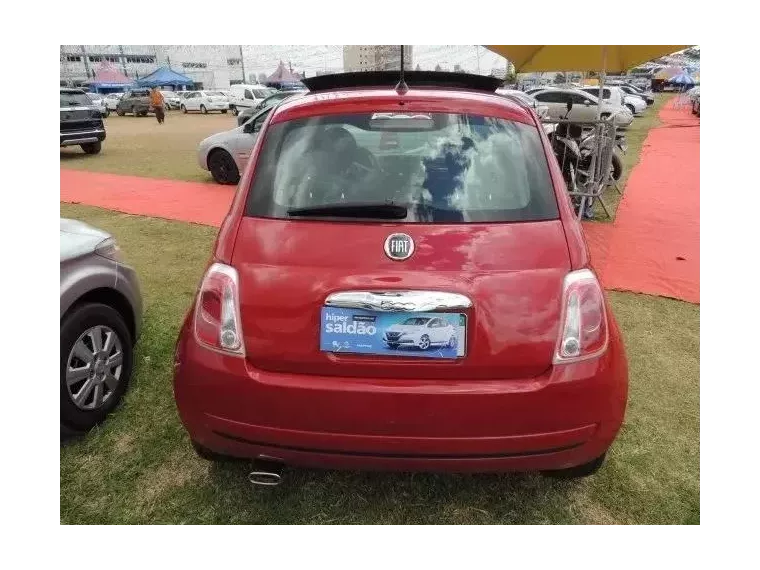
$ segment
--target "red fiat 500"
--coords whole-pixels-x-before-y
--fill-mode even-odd
[[[180,332],[176,350],[174,388],[180,416],[198,453],[207,458],[230,456],[309,467],[438,471],[540,470],[567,476],[586,476],[599,468],[623,421],[627,397],[627,365],[620,333],[590,262],[581,227],[574,216],[557,163],[533,110],[494,94],[497,85],[488,77],[407,72],[406,85],[396,86],[398,74],[344,74],[307,79],[311,92],[274,108],[261,129],[197,295]]]

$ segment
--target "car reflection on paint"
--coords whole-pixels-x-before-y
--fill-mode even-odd
[[[388,328],[382,338],[389,348],[396,349],[401,346],[408,347],[413,346],[425,351],[432,346],[445,346],[449,348],[455,348],[457,343],[457,337],[455,329],[449,322],[442,318],[410,317],[401,323],[395,324]]]

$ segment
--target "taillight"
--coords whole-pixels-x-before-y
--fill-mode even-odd
[[[600,285],[594,273],[586,268],[568,274],[564,279],[562,301],[562,315],[559,340],[553,362],[559,364],[578,361],[598,357],[606,350],[608,342],[608,326],[603,293]]]
[[[233,267],[220,263],[214,263],[208,270],[203,279],[198,296],[194,319],[194,333],[198,342],[212,349],[235,355],[243,356],[244,352],[239,305],[239,283],[237,271]]]

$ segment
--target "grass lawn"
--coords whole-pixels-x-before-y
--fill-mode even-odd
[[[389,474],[286,469],[282,486],[275,488],[254,487],[247,482],[247,463],[211,464],[195,456],[176,413],[171,384],[173,350],[178,328],[194,293],[215,237],[215,228],[126,215],[90,207],[61,204],[61,215],[82,219],[113,233],[141,277],[145,303],[145,326],[137,352],[134,380],[124,402],[105,423],[84,437],[60,446],[60,506],[62,523],[620,523],[700,523],[699,340],[699,306],[666,299],[626,293],[611,293],[611,301],[624,333],[630,366],[630,397],[626,423],[602,470],[595,477],[573,482],[550,480],[534,474],[474,475]]]
[[[626,139],[628,147],[627,152],[622,156],[624,169],[623,177],[619,185],[620,189],[625,193],[625,186],[633,169],[639,161],[644,142],[650,129],[657,127],[661,122],[658,115],[660,110],[665,103],[672,98],[673,94],[656,93],[654,105],[648,107],[644,113],[636,117],[626,132]],[[606,216],[600,204],[595,204],[594,211],[595,221],[609,222],[614,221],[616,212],[622,197],[613,187],[607,187],[602,196],[610,214],[610,219]]]
[[[107,136],[99,155],[87,155],[78,147],[60,148],[60,163],[62,168],[88,170],[98,172],[213,183],[210,174],[199,166],[197,160],[197,151],[199,142],[212,134],[237,127],[236,118],[232,114],[210,113],[206,115],[193,113],[183,114],[179,110],[166,112],[166,122],[159,126],[154,116],[136,117],[129,115],[120,117],[113,113],[105,120]]]

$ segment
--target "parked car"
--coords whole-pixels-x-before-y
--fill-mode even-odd
[[[190,111],[199,111],[206,115],[209,111],[219,111],[226,114],[229,109],[229,104],[226,97],[220,91],[196,91],[189,94],[182,99],[180,107],[184,114]]]
[[[258,103],[275,93],[275,90],[263,85],[236,84],[230,86],[229,97],[230,108],[233,114],[237,115],[241,109],[257,107]]]
[[[534,109],[539,118],[547,118],[549,107],[546,105],[540,103],[532,96],[522,91],[509,89],[496,89],[496,94],[504,96],[511,96]]]
[[[256,116],[252,118],[243,125],[230,130],[215,134],[201,141],[198,150],[198,162],[202,169],[210,171],[215,181],[221,184],[237,184],[241,173],[244,169],[254,145],[259,132],[272,107],[259,111]]]
[[[636,96],[643,98],[646,103],[649,106],[653,105],[655,100],[652,92],[639,89],[633,85],[625,83],[622,83],[617,85],[622,91],[629,95]]]
[[[421,350],[428,350],[432,348],[444,346],[455,349],[458,341],[458,331],[447,319],[438,317],[409,317],[399,323],[390,325],[383,333],[382,339],[390,349],[407,348],[415,348]]]
[[[303,94],[309,91],[305,89],[289,89],[285,90],[276,91],[264,100],[258,102],[254,108],[259,109],[269,106],[274,103],[294,95],[298,95]]]
[[[561,89],[551,88],[539,91],[533,95],[540,103],[545,104],[549,107],[548,113],[550,118],[557,119],[566,118],[579,121],[592,121],[596,119],[599,101],[597,97],[586,91],[575,89]],[[620,126],[629,126],[633,119],[633,114],[625,107],[621,105],[613,105],[608,101],[604,101],[602,105],[601,116],[603,118],[614,116],[616,124]],[[572,100],[573,104],[572,110],[568,113],[567,103]]]
[[[271,108],[274,105],[291,97],[304,94],[307,91],[285,91],[281,92],[277,92],[275,97],[274,95],[269,97],[263,102],[258,103],[256,107],[250,107],[240,110],[237,117],[237,122],[238,126],[245,124],[252,117],[258,114],[265,109]]]
[[[542,470],[563,477],[587,476],[599,469],[622,424],[627,398],[628,368],[621,335],[588,255],[583,231],[572,209],[550,145],[529,109],[494,93],[500,82],[494,78],[408,71],[404,78],[410,90],[397,93],[398,73],[376,72],[359,87],[351,74],[304,79],[312,92],[272,108],[220,231],[199,289],[180,331],[174,357],[174,393],[181,420],[200,456],[215,460],[230,456],[254,459],[253,483],[277,484],[282,464],[327,468],[462,471]],[[389,325],[410,317],[447,319],[464,342],[432,350],[391,350],[381,337]]]
[[[150,89],[146,88],[136,88],[126,91],[117,104],[116,111],[118,116],[123,116],[127,113],[133,114],[135,117],[140,116],[144,116],[153,111],[151,104],[150,93]]]
[[[688,90],[688,94],[691,101],[691,112],[699,116],[700,120],[702,117],[702,101],[704,100],[704,96],[702,94],[702,89],[699,85]]]
[[[63,429],[70,431],[86,431],[98,424],[116,407],[126,391],[133,369],[133,348],[140,334],[142,315],[142,302],[139,284],[135,271],[122,260],[119,248],[112,236],[105,232],[79,221],[61,218],[60,223],[60,420]]]
[[[101,94],[97,93],[87,92],[86,94],[91,101],[94,106],[98,109],[103,117],[109,117],[110,112],[105,103],[105,97]]]
[[[117,107],[119,100],[123,97],[124,93],[113,93],[106,95],[104,101],[105,105],[109,112],[111,111],[115,111]]]
[[[60,147],[80,146],[86,154],[96,154],[101,151],[102,143],[106,137],[106,131],[101,112],[83,90],[78,89],[60,88]]]
[[[181,102],[178,92],[161,90],[161,92],[164,98],[164,102],[166,110],[173,109],[179,109]]]
[[[639,97],[633,97],[628,95],[616,86],[605,86],[603,89],[605,103],[613,107],[624,107],[628,109],[633,116],[646,110],[647,106],[645,101]],[[581,90],[598,98],[600,89],[597,87],[583,87]]]

